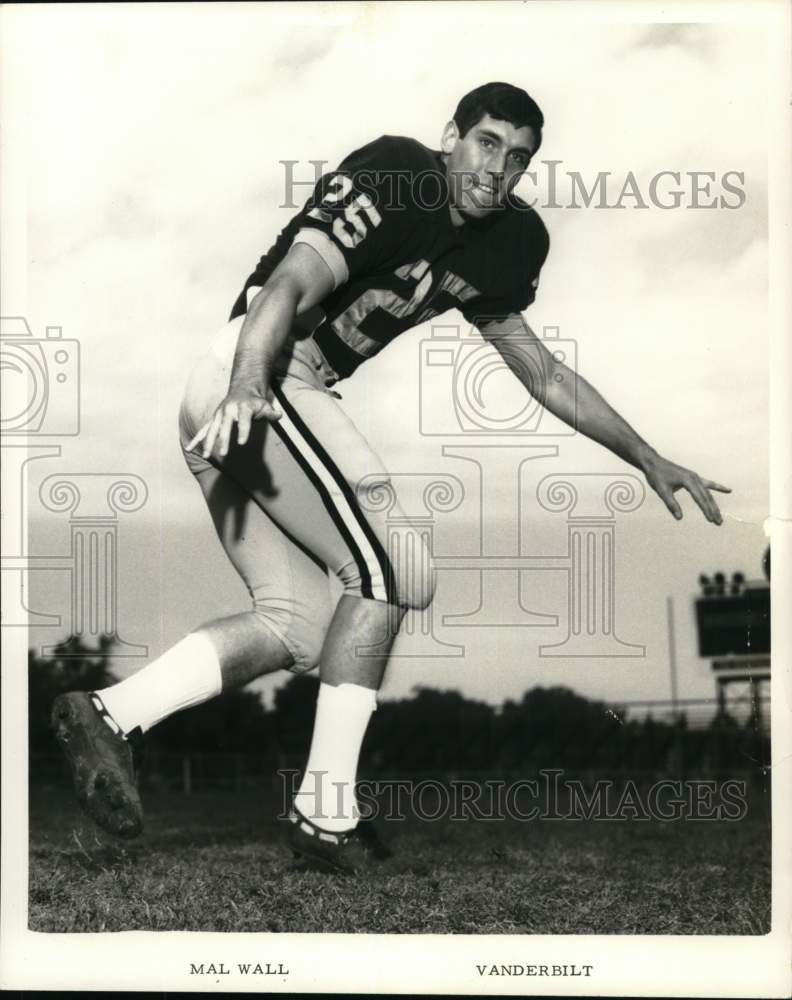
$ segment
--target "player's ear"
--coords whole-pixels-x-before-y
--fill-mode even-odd
[[[446,124],[442,134],[441,147],[443,154],[450,154],[454,147],[459,136],[459,131],[455,122],[452,120]]]

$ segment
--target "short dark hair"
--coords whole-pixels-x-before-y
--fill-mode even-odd
[[[478,87],[466,95],[460,100],[453,117],[462,138],[487,114],[494,118],[507,121],[516,128],[529,127],[534,131],[537,141],[537,150],[541,143],[544,118],[541,110],[534,100],[522,89],[504,82],[493,82]]]

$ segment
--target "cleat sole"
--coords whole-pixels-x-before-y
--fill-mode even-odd
[[[137,837],[143,829],[142,808],[133,777],[125,773],[123,761],[113,758],[113,750],[101,745],[104,739],[112,740],[112,733],[105,734],[96,727],[105,725],[100,718],[91,717],[94,710],[81,695],[62,695],[56,699],[52,713],[53,732],[69,764],[77,799],[86,814],[101,827],[109,832],[126,839]],[[95,731],[102,735],[98,740]]]

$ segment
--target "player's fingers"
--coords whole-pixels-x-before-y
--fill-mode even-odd
[[[189,443],[186,447],[186,451],[191,451],[202,441],[203,441],[207,434],[211,425],[211,420],[202,427]]]
[[[225,457],[228,453],[230,443],[230,439],[233,427],[238,418],[238,409],[236,404],[231,404],[225,410],[218,434],[219,453],[221,457]]]
[[[704,490],[708,498],[711,509],[713,513],[713,522],[718,525],[722,524],[723,518],[720,510],[715,498],[711,495],[707,489]]]
[[[282,415],[282,411],[275,405],[269,401],[265,401],[262,406],[257,416],[263,417],[271,421],[277,421],[281,419]]]
[[[211,454],[213,450],[222,418],[222,412],[218,409],[209,425],[209,429],[204,440],[203,449],[203,457],[208,458]]]
[[[269,388],[263,401],[256,418],[264,418],[270,421],[276,421],[282,418],[282,411],[275,401],[275,395],[273,389]]]
[[[665,490],[658,490],[658,494],[665,504],[670,512],[677,520],[681,520],[683,516],[682,510],[675,498],[672,491],[663,489]]]
[[[239,445],[244,445],[247,441],[249,436],[252,420],[256,415],[255,409],[243,403],[239,405],[237,440]]]
[[[715,490],[721,492],[728,493],[732,492],[731,488],[719,484],[713,481],[707,480],[705,479],[701,481],[705,487],[709,489]]]
[[[708,521],[719,524],[721,520],[720,513],[713,499],[709,493],[703,486],[697,478],[685,484],[685,485],[692,497],[704,514]]]

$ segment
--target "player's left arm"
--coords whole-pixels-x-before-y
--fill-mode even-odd
[[[580,375],[555,360],[546,346],[533,332],[520,314],[516,313],[501,320],[478,324],[483,337],[497,349],[508,366],[528,391],[554,415],[642,471],[649,483],[675,518],[682,519],[682,510],[674,495],[677,490],[686,488],[709,522],[722,524],[722,516],[711,491],[731,492],[729,488],[701,477],[696,473],[660,456],[601,395]],[[537,385],[538,372],[542,383]]]

